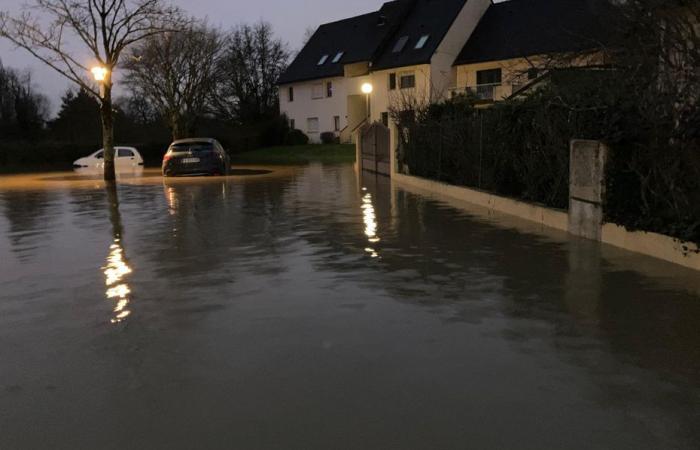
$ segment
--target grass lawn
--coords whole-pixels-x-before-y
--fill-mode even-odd
[[[232,155],[232,163],[239,163],[284,164],[303,164],[313,162],[319,162],[328,164],[347,163],[351,163],[355,161],[355,146],[343,144],[308,144],[310,145],[289,146],[271,147],[238,154]]]

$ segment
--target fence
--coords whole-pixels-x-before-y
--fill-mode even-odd
[[[512,118],[506,117],[507,111],[492,109],[475,109],[465,114],[442,114],[438,120],[423,120],[411,123],[406,126],[399,153],[400,169],[406,173],[452,184],[476,188],[507,196],[544,204],[551,207],[566,209],[568,205],[569,154],[567,140],[554,138],[550,135],[538,135],[527,130],[526,120],[514,125]]]

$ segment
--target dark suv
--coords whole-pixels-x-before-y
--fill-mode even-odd
[[[230,158],[219,142],[214,139],[206,138],[194,138],[188,139],[178,140],[172,143],[164,157],[162,167],[163,175],[167,177],[179,176],[210,175],[217,175],[221,176],[229,174],[230,166]]]

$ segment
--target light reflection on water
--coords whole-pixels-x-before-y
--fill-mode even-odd
[[[111,323],[116,324],[124,321],[132,314],[129,308],[130,302],[131,289],[125,279],[132,271],[125,258],[124,249],[122,245],[121,239],[117,238],[110,247],[110,251],[107,260],[107,264],[103,269],[107,289],[105,294],[108,300],[114,304],[113,315]]]
[[[365,227],[365,234],[371,246],[366,248],[365,251],[373,258],[378,258],[379,254],[376,248],[376,244],[380,242],[381,240],[377,234],[378,230],[378,226],[375,208],[372,201],[372,194],[368,192],[367,188],[363,188],[362,208]]]

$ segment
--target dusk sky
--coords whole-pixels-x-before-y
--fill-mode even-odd
[[[256,0],[252,1],[232,0],[174,0],[170,2],[177,5],[192,15],[202,18],[208,18],[210,23],[225,28],[230,28],[240,23],[257,21],[262,19],[271,23],[279,37],[289,43],[290,49],[296,50],[300,48],[305,31],[309,27],[315,27],[322,23],[337,20],[379,9],[383,0],[291,0]],[[11,44],[0,38],[0,58],[5,66],[21,69],[31,69],[34,75],[37,88],[50,98],[53,111],[58,106],[60,97],[70,84],[50,69],[44,66],[22,50],[15,50]],[[0,0],[0,9],[17,13],[28,0]]]

